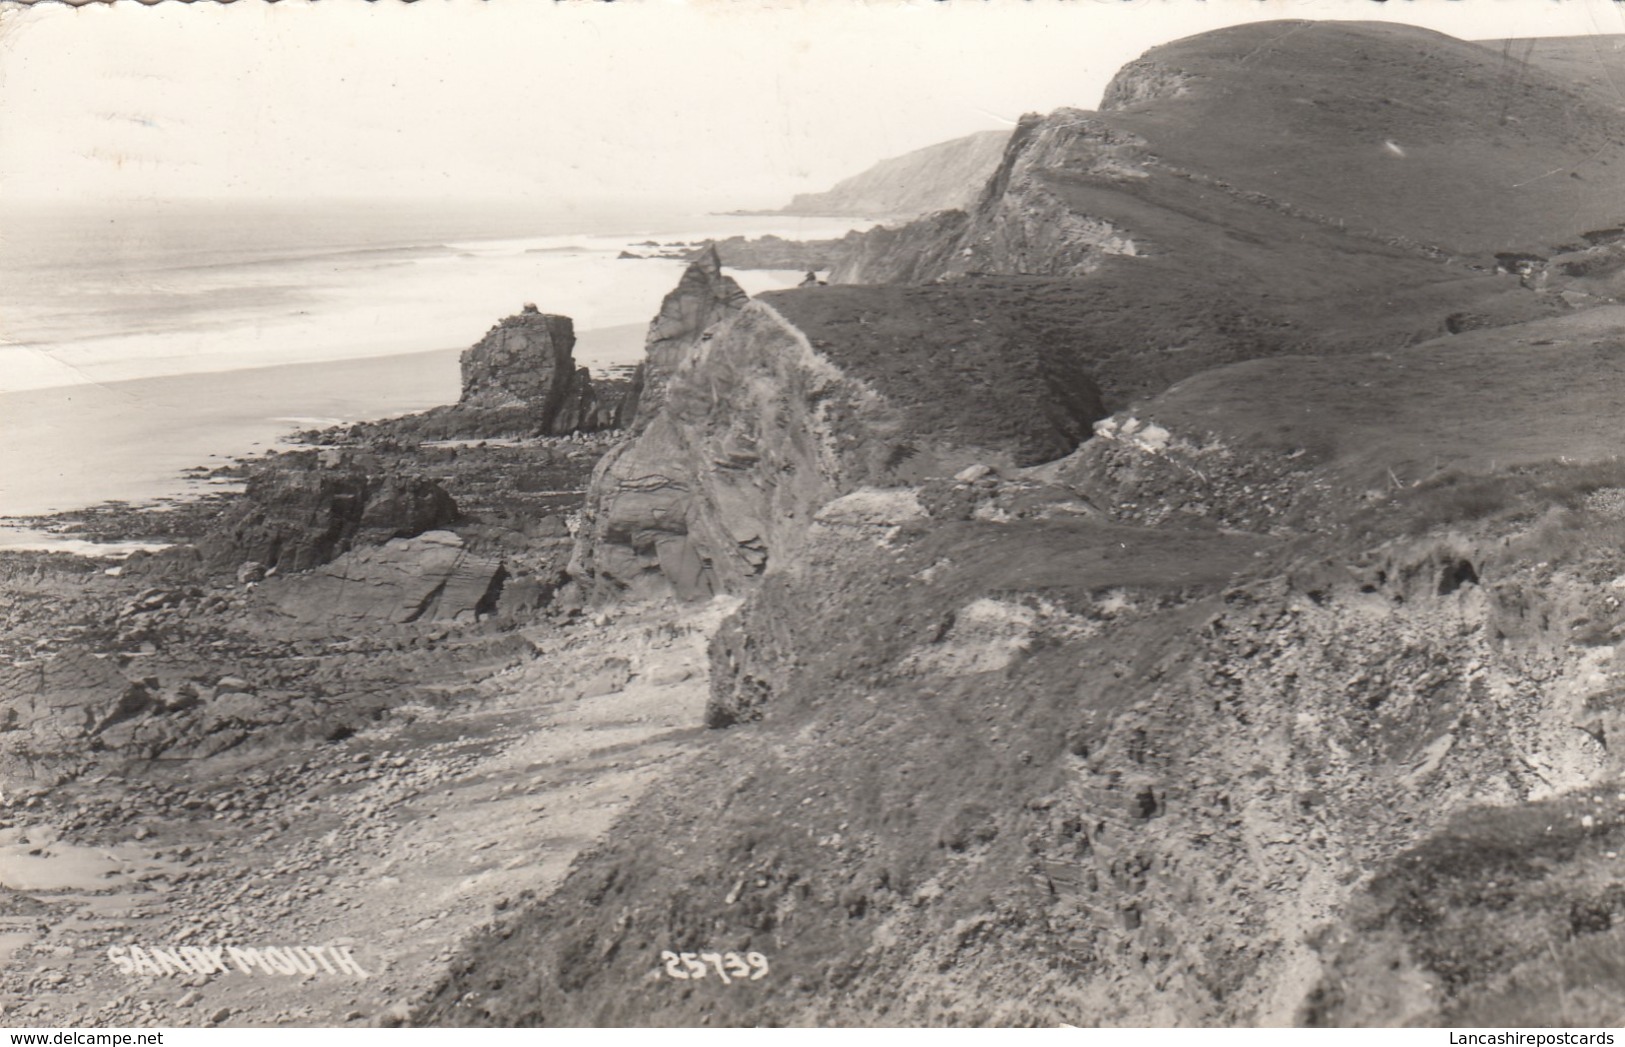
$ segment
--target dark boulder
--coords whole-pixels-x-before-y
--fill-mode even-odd
[[[250,476],[244,497],[202,546],[210,570],[234,572],[247,561],[284,571],[301,571],[324,564],[351,548],[412,536],[451,524],[461,517],[454,499],[435,482],[416,476],[375,476],[353,462],[323,467],[315,455],[286,455]]]

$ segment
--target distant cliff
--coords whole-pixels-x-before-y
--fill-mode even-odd
[[[865,171],[840,182],[826,192],[796,195],[783,213],[803,215],[843,215],[876,217],[916,215],[968,206],[999,163],[1010,135],[1007,131],[986,131],[941,143],[879,162]]]
[[[984,273],[1077,277],[1126,265],[1165,279],[1184,260],[1223,257],[1202,279],[1233,279],[1275,299],[1295,283],[1307,289],[1332,257],[1388,255],[1433,262],[1450,259],[1492,269],[1497,252],[1538,252],[1617,226],[1621,121],[1617,101],[1598,91],[1610,67],[1600,59],[1583,64],[1575,46],[1482,45],[1393,26],[1294,24],[1289,37],[1267,38],[1239,26],[1166,44],[1126,66],[1108,86],[1099,112],[1068,108],[1022,118],[996,166],[975,181],[981,195],[957,206],[970,216],[962,226],[926,218],[935,228],[882,229],[860,239],[831,277],[835,282],[903,283]],[[1392,271],[1380,262],[1371,277],[1383,283]]]

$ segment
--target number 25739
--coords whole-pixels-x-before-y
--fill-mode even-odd
[[[700,953],[663,951],[661,955],[666,976],[678,980],[696,980],[705,978],[713,972],[726,985],[738,981],[755,981],[767,976],[770,968],[767,958],[759,952],[749,952],[744,954],[705,952]]]

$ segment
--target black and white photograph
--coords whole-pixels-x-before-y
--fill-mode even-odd
[[[1625,1010],[1625,618],[1625,6],[1612,0],[0,0],[0,1025],[58,1045],[99,1030],[357,1030],[464,1027],[1169,1030],[1423,1028],[1442,1043],[1612,1044]]]

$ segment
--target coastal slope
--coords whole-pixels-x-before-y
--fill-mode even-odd
[[[706,330],[670,380],[697,389],[728,379],[752,314],[800,332],[820,373],[872,389],[891,426],[828,440],[815,424],[785,428],[799,453],[729,489],[730,512],[762,518],[806,468],[820,477],[792,518],[781,514],[760,570],[716,574],[715,590],[746,597],[713,639],[707,723],[727,730],[575,865],[558,894],[468,947],[414,1020],[427,1024],[1338,1025],[1603,1022],[1616,994],[1583,968],[1616,969],[1620,910],[1603,859],[1624,818],[1608,787],[1621,770],[1606,743],[1619,709],[1624,470],[1611,434],[1625,398],[1625,319],[1610,305],[1613,111],[1545,73],[1497,95],[1506,60],[1493,49],[1394,26],[1289,22],[1230,29],[1157,48],[1121,73],[1102,110],[1026,118],[973,207],[870,234],[839,276],[853,285],[779,292]],[[1099,390],[1091,434],[1030,448],[994,438],[999,368],[959,372],[958,327],[1013,333],[993,354],[1016,365],[1044,331],[1074,390]],[[753,386],[754,402],[790,419],[840,415],[841,398],[800,380]],[[626,454],[650,454],[657,424],[692,447],[723,439],[737,415],[662,410]],[[730,536],[688,532],[696,563],[720,563]],[[727,977],[726,955],[758,956],[771,972]],[[1524,862],[1501,834],[1542,842]],[[879,460],[888,468],[847,475],[840,463]]]

